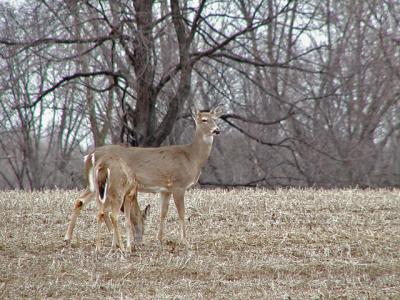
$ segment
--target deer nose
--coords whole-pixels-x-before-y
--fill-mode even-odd
[[[217,134],[216,135],[220,134],[220,130],[217,126],[213,131],[213,134]]]

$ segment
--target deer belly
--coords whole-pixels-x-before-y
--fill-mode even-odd
[[[150,182],[146,184],[147,183],[139,183],[138,189],[140,192],[153,193],[167,192],[171,192],[172,186],[173,186],[172,181],[168,180],[167,181],[162,183],[156,184],[151,184]]]
[[[167,187],[157,186],[140,186],[139,184],[139,192],[152,193],[168,192],[170,191]]]

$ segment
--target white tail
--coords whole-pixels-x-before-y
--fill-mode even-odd
[[[184,218],[185,213],[184,204],[184,198],[186,190],[198,182],[202,168],[206,162],[210,154],[214,136],[220,133],[216,120],[221,114],[220,106],[208,111],[204,111],[193,113],[193,118],[195,122],[196,128],[193,138],[192,143],[184,145],[179,145],[151,148],[138,148],[134,147],[130,148],[117,145],[110,145],[97,148],[92,152],[99,159],[106,160],[110,166],[117,159],[121,159],[128,165],[130,170],[135,174],[139,192],[160,192],[162,201],[161,205],[160,224],[158,234],[158,240],[162,243],[164,227],[164,223],[167,213],[169,205],[169,201],[172,195],[178,212],[181,229],[181,237],[184,242],[187,243]],[[67,230],[66,239],[67,241],[71,238],[76,219],[83,204],[88,202],[90,192],[86,191],[81,197],[77,199],[74,212]],[[86,177],[90,177],[90,171],[92,167],[90,163],[86,163],[85,173]]]
[[[107,196],[108,189],[111,172],[109,168],[107,168],[107,175],[105,181],[103,195],[99,192],[99,188],[97,183],[96,185],[96,189],[99,194],[99,201],[103,204],[104,204]],[[96,170],[96,176],[95,174],[96,181],[97,181],[99,170]],[[93,156],[94,158],[94,155]]]

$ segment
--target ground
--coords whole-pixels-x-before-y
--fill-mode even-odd
[[[166,227],[165,246],[161,249],[156,240],[159,209],[158,195],[140,194],[141,207],[148,203],[152,205],[150,218],[147,223],[143,246],[130,255],[111,248],[111,236],[103,226],[102,250],[95,254],[96,231],[95,204],[89,205],[79,218],[71,245],[65,247],[63,239],[74,200],[80,191],[57,190],[40,192],[0,191],[0,299],[35,298],[72,298],[93,299],[97,298],[144,299],[262,299],[347,298],[400,298],[400,190],[359,190],[277,189],[206,190],[194,189],[188,192],[186,198],[187,224],[191,242],[189,249],[180,243],[178,222],[175,206],[171,203]]]

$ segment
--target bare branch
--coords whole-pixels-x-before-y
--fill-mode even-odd
[[[286,142],[292,140],[289,138],[285,138],[280,141],[276,142],[268,142],[264,141],[258,137],[255,136],[249,133],[240,127],[223,117],[225,116],[221,116],[222,119],[228,124],[243,134],[247,137],[261,144],[269,146],[273,146],[282,147],[290,149],[291,147],[287,145],[283,144]]]
[[[21,105],[17,105],[13,107],[14,109],[21,108],[31,108],[35,106],[47,95],[55,90],[61,86],[65,83],[77,78],[86,77],[100,76],[104,76],[123,77],[123,75],[117,72],[107,71],[99,71],[97,72],[90,72],[88,73],[78,72],[72,75],[66,76],[64,77],[59,81],[51,87],[45,90],[39,95],[37,99],[28,105],[27,104]]]
[[[289,110],[287,114],[284,116],[276,120],[267,122],[268,121],[263,121],[244,117],[237,114],[225,114],[220,117],[222,119],[226,121],[228,119],[235,119],[248,123],[256,124],[261,125],[266,125],[266,126],[279,124],[280,123],[285,120],[286,120],[290,117],[296,113],[291,110]]]

